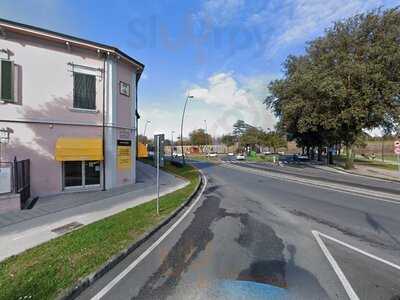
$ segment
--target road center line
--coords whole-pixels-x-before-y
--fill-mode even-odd
[[[312,230],[314,231],[311,231],[315,238],[322,251],[328,260],[337,275],[343,286],[350,300],[359,300],[358,296],[355,292],[351,285],[342,271],[334,258],[320,237],[320,233],[317,231]]]
[[[200,192],[189,208],[185,212],[162,236],[147,249],[135,260],[103,288],[94,296],[90,300],[98,300],[105,296],[112,288],[128,274],[156,248],[184,219],[191,211],[194,207],[199,201],[207,185],[207,179],[203,172],[199,170],[203,179],[204,183],[202,188]]]

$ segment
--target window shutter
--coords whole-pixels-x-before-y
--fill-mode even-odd
[[[79,73],[74,73],[74,102],[73,104],[75,108],[88,109],[96,109],[96,78],[94,75],[90,75]]]
[[[1,100],[12,102],[14,98],[13,95],[13,64],[11,61],[3,60],[1,62]]]

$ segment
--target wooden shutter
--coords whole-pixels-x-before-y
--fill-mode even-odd
[[[74,75],[74,97],[73,104],[74,108],[89,109],[96,109],[96,77],[93,75],[84,74],[75,72]]]
[[[5,60],[1,60],[1,100],[6,101],[12,102],[14,100],[13,77],[13,65],[12,61]]]

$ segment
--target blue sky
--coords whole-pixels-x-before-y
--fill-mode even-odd
[[[210,133],[220,135],[230,131],[234,120],[242,119],[251,124],[265,128],[273,128],[275,120],[271,113],[265,110],[261,100],[268,94],[267,82],[281,76],[282,63],[289,54],[303,53],[306,42],[318,36],[335,21],[379,7],[389,8],[400,5],[399,1],[385,0],[237,0],[175,1],[168,0],[142,1],[116,0],[112,1],[42,0],[1,0],[0,5],[0,17],[38,26],[100,42],[114,45],[144,63],[146,68],[140,83],[139,108],[142,116],[140,134],[147,119],[151,121],[147,131],[149,136],[155,133],[165,133],[169,138],[171,130],[178,131],[186,93],[196,96],[189,106],[185,123],[185,136],[192,129],[203,127],[206,119]]]

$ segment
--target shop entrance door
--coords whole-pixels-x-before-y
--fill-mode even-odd
[[[101,177],[101,165],[100,161],[65,161],[63,166],[64,178],[64,189],[83,188],[96,187],[100,187]]]

